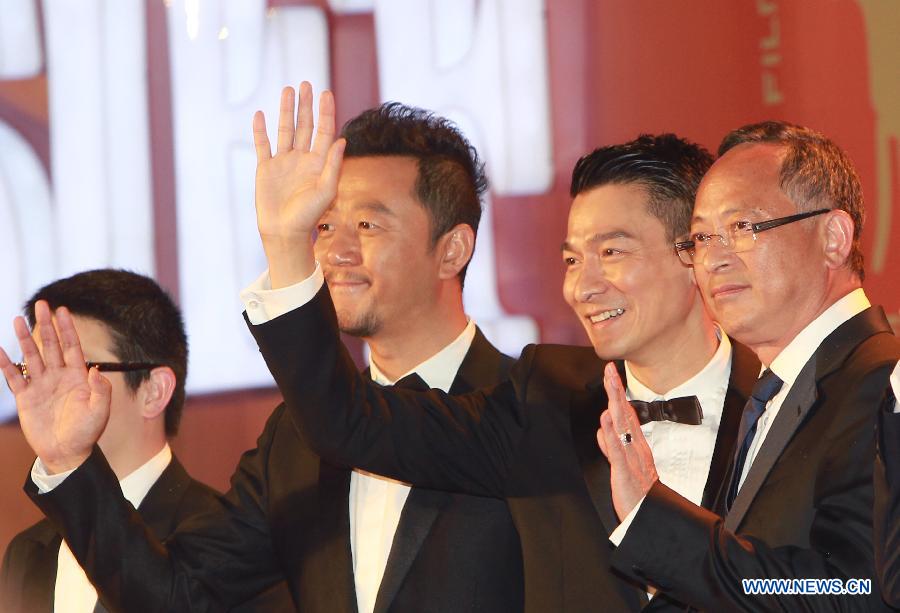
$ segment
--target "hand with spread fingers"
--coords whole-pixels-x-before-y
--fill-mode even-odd
[[[625,391],[614,363],[610,362],[606,365],[604,373],[604,385],[609,401],[608,409],[601,414],[600,425],[597,435],[599,446],[610,463],[611,471],[611,486],[613,502],[617,514],[622,521],[646,495],[658,478],[651,450],[642,432],[637,414],[626,398]]]
[[[268,262],[272,287],[277,288],[301,281],[313,273],[315,264],[312,248],[312,233],[319,219],[336,196],[345,140],[335,140],[335,105],[331,91],[321,93],[317,125],[313,139],[312,89],[308,81],[300,84],[295,123],[294,112],[294,89],[288,86],[282,91],[279,115],[276,153],[272,155],[264,114],[258,110],[253,119],[253,132],[257,161],[255,200],[258,228]]]
[[[52,474],[76,468],[90,455],[92,448],[103,432],[109,417],[111,397],[111,384],[95,369],[87,370],[78,337],[69,311],[62,306],[52,317],[48,303],[39,300],[35,305],[36,334],[40,341],[40,350],[23,317],[16,317],[14,327],[27,369],[27,374],[11,361],[5,351],[0,348],[0,368],[15,398],[22,430],[28,443]]]

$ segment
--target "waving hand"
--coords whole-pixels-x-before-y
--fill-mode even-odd
[[[321,93],[317,126],[313,139],[312,90],[309,82],[302,82],[299,88],[296,123],[294,119],[294,90],[288,86],[282,91],[279,115],[276,153],[272,155],[263,113],[258,111],[253,118],[254,141],[257,157],[256,188],[256,210],[258,227],[268,261],[273,289],[303,280],[313,272],[312,234],[318,220],[335,198],[345,142],[341,139],[335,140],[335,106],[331,91]]]

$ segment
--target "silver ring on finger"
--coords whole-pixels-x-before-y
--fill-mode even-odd
[[[633,439],[632,434],[628,431],[620,434],[619,437],[623,445],[630,445]]]

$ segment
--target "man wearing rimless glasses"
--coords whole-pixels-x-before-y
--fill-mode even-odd
[[[81,273],[54,282],[40,289],[25,305],[28,327],[21,318],[16,323],[18,335],[29,335],[29,326],[43,359],[33,355],[17,365],[24,376],[20,384],[27,385],[32,375],[42,375],[46,365],[63,358],[42,346],[39,319],[49,322],[49,309],[66,308],[80,340],[93,384],[110,403],[109,417],[98,443],[120,483],[123,495],[139,511],[149,529],[159,540],[167,537],[189,518],[218,508],[216,492],[191,478],[171,452],[167,440],[177,433],[184,403],[187,360],[187,343],[180,312],[163,290],[151,279],[131,272],[105,269]],[[15,537],[7,549],[0,578],[0,610],[6,612],[86,612],[106,610],[65,542],[46,518]],[[21,421],[29,440],[59,436],[45,415],[43,419]],[[121,553],[111,549],[99,555],[105,565],[121,565]],[[35,466],[35,474],[47,474],[40,459]],[[47,476],[45,485],[59,478]],[[52,385],[46,378],[39,385]],[[68,371],[59,377],[72,377]],[[271,598],[282,596],[273,592]]]
[[[729,134],[720,147],[719,158],[700,184],[689,235],[675,242],[680,259],[693,269],[707,307],[729,335],[754,350],[764,368],[744,409],[729,477],[712,512],[699,508],[658,481],[652,455],[623,394],[613,395],[598,438],[611,463],[613,498],[623,526],[610,539],[618,545],[612,561],[620,571],[663,588],[680,600],[702,610],[801,610],[805,611],[886,610],[875,577],[873,541],[873,470],[875,421],[900,351],[881,308],[871,306],[862,288],[864,273],[860,241],[864,207],[858,177],[849,159],[834,143],[814,131],[778,121],[747,126]],[[753,583],[753,579],[776,579],[781,583]]]

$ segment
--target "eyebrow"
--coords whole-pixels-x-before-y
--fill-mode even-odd
[[[353,206],[354,210],[361,210],[388,215],[394,217],[397,215],[391,209],[381,202],[375,201],[370,201]]]
[[[594,234],[585,241],[588,244],[594,244],[617,238],[632,239],[637,239],[634,235],[624,230],[614,230],[607,232]],[[563,241],[561,248],[562,251],[575,251],[576,249],[567,241]]]
[[[733,214],[740,212],[750,212],[765,213],[762,209],[758,207],[753,207],[746,209],[730,208],[720,213],[720,217],[726,217]],[[706,218],[700,215],[694,215],[691,220],[692,225],[694,222],[701,223],[706,221]]]

